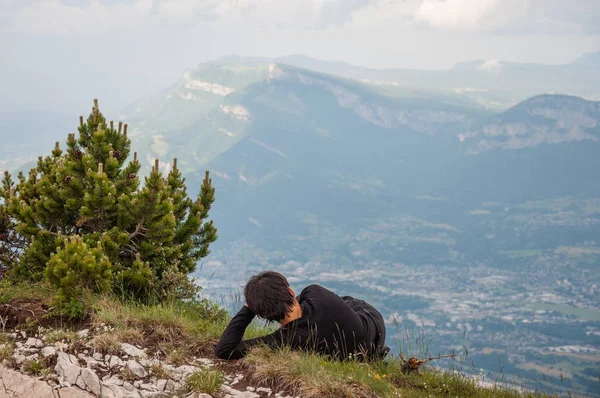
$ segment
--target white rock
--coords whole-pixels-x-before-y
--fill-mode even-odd
[[[118,376],[114,375],[111,376],[102,382],[102,385],[113,385],[122,386],[123,384],[123,380],[121,380]]]
[[[101,392],[101,388],[100,381],[98,376],[95,372],[87,368],[83,368],[79,377],[80,380],[83,380],[85,387],[83,388],[87,390],[99,396]]]
[[[108,385],[106,386],[102,386],[101,393],[100,397],[107,398],[141,398],[140,394],[136,389],[131,390],[127,390],[127,389],[121,386],[115,385]]]
[[[157,389],[155,385],[148,383],[141,383],[139,387],[140,389],[150,391],[157,391]]]
[[[58,376],[58,380],[62,383],[66,382],[72,384],[76,384],[78,378],[81,372],[81,368],[77,364],[77,359],[73,356],[62,352],[58,354],[57,363],[55,367],[55,370]]]
[[[43,341],[39,339],[33,338],[28,338],[26,342],[23,344],[27,347],[43,347],[44,345]]]
[[[97,361],[102,361],[103,357],[101,353],[97,352],[93,354],[93,358]]]
[[[145,378],[148,374],[148,372],[137,362],[133,360],[128,360],[126,365],[129,370],[136,376],[140,378]]]
[[[123,384],[123,388],[124,388],[128,391],[137,391],[137,390],[130,382],[124,381]]]
[[[161,363],[160,362],[158,359],[151,358],[153,359],[144,358],[140,358],[138,362],[143,366],[143,367],[148,368],[153,365],[157,365]]]
[[[47,357],[53,356],[56,355],[56,350],[55,348],[51,346],[46,346],[48,347],[44,347],[41,351],[41,355],[46,358]]]
[[[85,338],[89,336],[89,329],[84,329],[79,331],[78,330],[77,335],[81,338]]]
[[[143,390],[139,392],[142,398],[167,398],[170,396],[162,392],[150,391]]]
[[[164,391],[169,392],[174,392],[176,389],[176,383],[172,380],[168,380],[165,386]]]
[[[20,365],[27,359],[24,355],[20,354],[13,354],[13,356],[12,356],[15,361],[16,365]]]
[[[221,388],[222,392],[225,393],[225,397],[228,398],[260,398],[260,395],[250,391],[242,391],[236,390],[231,387],[226,385],[222,385]]]
[[[137,380],[133,382],[133,386],[136,388],[140,388],[140,387],[142,383],[142,381],[138,380]]]
[[[27,356],[34,354],[38,352],[38,349],[36,348],[22,347],[21,348],[17,348],[15,351],[15,353],[20,354]]]
[[[126,354],[133,357],[144,357],[145,355],[145,351],[134,346],[130,344],[124,343],[122,343],[121,346],[122,351]]]
[[[57,350],[60,351],[65,351],[68,347],[69,346],[65,343],[61,342],[56,342],[54,345]]]
[[[108,362],[108,364],[109,368],[113,368],[119,366],[124,366],[124,362],[117,356],[111,356]]]
[[[156,382],[156,386],[158,391],[164,391],[165,389],[166,383],[167,385],[167,380],[163,379],[161,379]]]
[[[172,378],[176,381],[180,381],[185,378],[190,374],[198,370],[196,367],[188,365],[182,365],[174,369],[174,371],[170,372]]]

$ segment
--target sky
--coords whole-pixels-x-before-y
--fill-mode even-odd
[[[276,56],[302,54],[321,59],[345,61],[356,65],[379,68],[446,69],[461,61],[478,60],[494,60],[558,64],[570,62],[584,53],[600,50],[600,0],[0,0],[0,38],[2,89],[0,95],[0,109],[5,112],[32,111],[73,112],[80,109],[88,110],[92,97],[103,98],[110,111],[117,111],[136,100],[157,92],[175,82],[185,70],[199,63],[227,55]]]

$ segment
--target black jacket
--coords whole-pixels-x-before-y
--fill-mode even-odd
[[[306,349],[339,358],[348,358],[350,354],[371,353],[384,344],[385,336],[385,327],[380,314],[368,303],[348,296],[342,297],[318,285],[312,285],[305,288],[297,298],[302,308],[302,317],[289,323],[269,335],[249,340],[242,340],[243,334],[255,315],[248,307],[244,306],[232,319],[215,348],[215,354],[221,359],[238,359],[243,357],[251,347],[262,344],[274,347],[289,346],[296,349]]]

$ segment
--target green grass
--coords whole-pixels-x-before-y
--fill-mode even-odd
[[[50,330],[46,335],[46,342],[52,344],[57,342],[61,342],[71,344],[81,339],[78,334],[74,331],[61,329]]]
[[[34,359],[29,359],[24,361],[21,368],[26,373],[35,376],[43,375],[49,373],[49,370],[47,366],[43,361]]]
[[[48,283],[42,282],[36,283],[14,284],[6,280],[0,280],[0,304],[3,304],[13,300],[25,300],[29,301],[34,300],[44,301],[53,296],[56,292]]]
[[[549,395],[533,393],[520,394],[516,390],[501,386],[481,388],[474,379],[458,373],[442,372],[426,369],[419,373],[402,374],[400,360],[396,359],[367,363],[352,361],[341,362],[328,360],[322,356],[310,353],[305,353],[284,349],[275,351],[265,347],[260,347],[252,350],[245,360],[251,365],[250,375],[251,379],[262,384],[286,389],[296,395],[309,398],[366,397],[478,397],[486,398],[544,397]]]
[[[202,369],[204,370],[197,371],[189,375],[185,381],[185,387],[188,392],[212,394],[220,393],[221,387],[225,380],[223,372],[215,369]]]

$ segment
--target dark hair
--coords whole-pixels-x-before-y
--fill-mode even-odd
[[[246,304],[250,310],[260,317],[269,321],[279,321],[285,318],[292,308],[295,299],[289,290],[289,285],[287,279],[280,273],[273,271],[265,271],[251,277],[245,286],[244,293]]]

